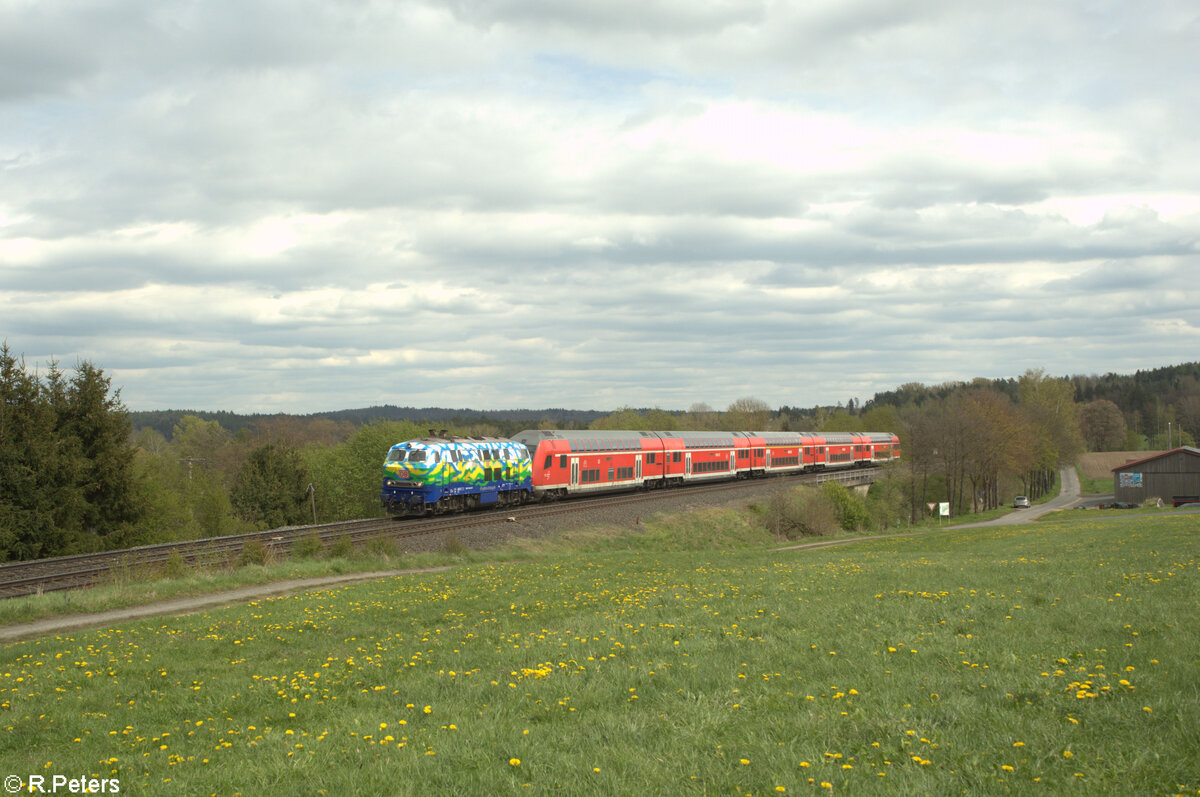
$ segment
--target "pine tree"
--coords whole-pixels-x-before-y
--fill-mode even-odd
[[[237,515],[263,528],[275,528],[304,522],[306,518],[307,475],[299,460],[298,454],[290,447],[268,443],[254,449],[237,473],[230,494],[230,501]]]
[[[0,557],[6,560],[29,559],[58,554],[69,548],[71,535],[55,523],[56,503],[62,487],[53,477],[56,467],[54,411],[38,379],[26,371],[23,361],[18,362],[5,342],[0,347]]]
[[[111,379],[89,362],[84,361],[78,367],[68,387],[66,409],[59,414],[59,434],[65,445],[76,448],[82,458],[78,482],[85,503],[82,520],[82,530],[87,534],[103,537],[118,529],[122,524],[136,521],[138,514],[133,499],[132,483],[134,450],[130,444],[131,428],[126,410],[120,400],[120,391],[111,392]]]

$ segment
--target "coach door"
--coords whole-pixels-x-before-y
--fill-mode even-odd
[[[635,481],[639,483],[643,480],[643,456],[639,454],[635,458]]]
[[[771,467],[771,449],[767,447],[766,454],[765,466],[768,471]]]
[[[692,473],[692,456],[691,452],[685,453],[685,476],[690,476]]]
[[[579,483],[579,465],[578,458],[571,458],[570,469],[570,487],[577,487]]]
[[[729,470],[731,474],[736,473],[736,451],[732,450],[730,452],[730,465]]]

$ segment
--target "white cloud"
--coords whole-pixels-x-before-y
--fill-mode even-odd
[[[1200,169],[1194,137],[1200,70],[1192,52],[1196,14],[1182,1],[1139,10],[1080,2],[986,8],[945,2],[696,3],[461,2],[358,6],[311,0],[297,4],[175,3],[5,4],[0,18],[0,334],[30,361],[90,359],[112,374],[129,406],[309,411],[386,402],[504,407],[724,404],[746,394],[796,406],[863,396],[907,382],[1019,374],[1032,365],[1057,373],[1119,370],[1195,359],[1199,314]]]

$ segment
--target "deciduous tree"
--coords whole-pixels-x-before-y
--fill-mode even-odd
[[[1096,452],[1119,450],[1124,444],[1126,435],[1126,425],[1123,415],[1115,403],[1106,399],[1097,399],[1081,406],[1079,410],[1079,423],[1082,436],[1089,450]]]

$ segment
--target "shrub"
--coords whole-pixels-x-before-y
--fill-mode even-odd
[[[836,482],[827,482],[819,487],[819,492],[829,500],[835,509],[838,524],[842,530],[853,532],[867,528],[870,523],[870,516],[862,499],[843,485]]]
[[[319,536],[314,532],[296,541],[293,546],[293,556],[300,559],[308,559],[315,558],[321,553],[322,547],[322,543]]]
[[[337,539],[328,551],[328,558],[335,559],[341,558],[342,559],[350,558],[354,552],[354,545],[348,536],[342,536]]]
[[[262,542],[258,540],[251,540],[244,543],[242,551],[238,561],[238,566],[254,565],[265,566],[271,557],[270,549]]]
[[[169,578],[179,578],[185,576],[188,569],[185,561],[182,555],[177,549],[170,552],[164,564],[163,571],[163,575]]]
[[[468,550],[464,544],[459,540],[453,531],[449,531],[444,540],[444,551],[447,555],[454,556],[461,556]]]
[[[820,492],[805,488],[778,491],[770,497],[763,513],[764,526],[773,534],[789,540],[809,536],[822,536],[838,530],[838,517],[836,508],[827,496]]]
[[[375,537],[370,539],[365,548],[366,555],[373,558],[379,558],[386,562],[399,556],[399,549],[395,540],[385,537]]]

